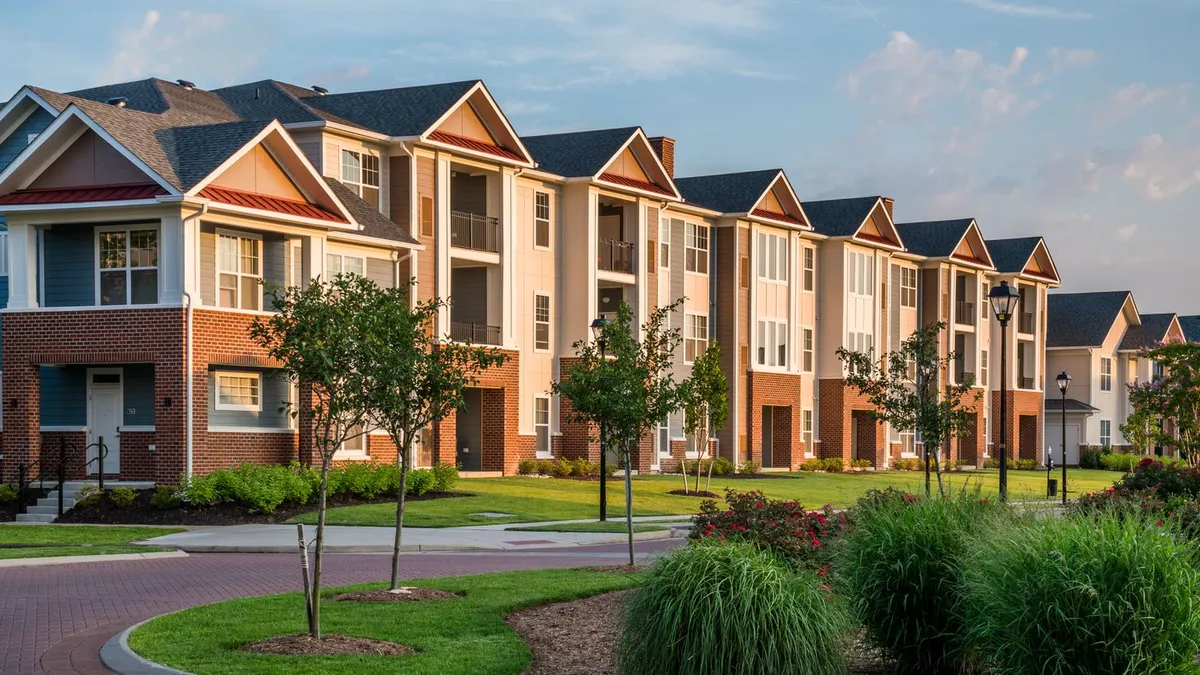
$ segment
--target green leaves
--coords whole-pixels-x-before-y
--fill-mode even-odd
[[[1155,421],[1151,422],[1150,441],[1176,446],[1194,467],[1200,462],[1200,343],[1192,342],[1163,343],[1146,352],[1143,357],[1154,360],[1163,373],[1150,382],[1131,385],[1129,394],[1130,402],[1137,414],[1144,413]],[[1159,433],[1156,422],[1159,418],[1173,421],[1177,437],[1167,433]]]

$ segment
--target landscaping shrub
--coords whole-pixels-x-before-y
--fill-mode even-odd
[[[993,457],[989,457],[985,459],[983,464],[983,468],[992,469],[998,469],[1000,465],[999,458]]]
[[[434,482],[432,490],[436,492],[449,492],[454,488],[459,479],[459,471],[457,465],[443,462],[438,462],[433,465],[432,470],[434,478]]]
[[[901,458],[892,461],[891,465],[894,470],[917,471],[921,470],[921,460],[914,458]]]
[[[721,509],[713,499],[701,502],[700,513],[693,517],[694,526],[690,537],[694,540],[706,540],[710,539],[747,541],[777,553],[797,568],[814,568],[830,560],[839,540],[847,528],[847,519],[844,513],[836,513],[827,505],[823,510],[809,512],[796,502],[767,498],[760,490],[741,493],[726,488],[725,497],[727,508]]]
[[[968,462],[964,459],[959,459],[951,460],[950,458],[946,458],[943,463],[943,472],[955,472],[963,470]]]
[[[813,574],[796,574],[771,554],[749,545],[707,544],[689,546],[656,561],[642,585],[632,592],[624,608],[622,632],[617,653],[618,671],[624,675],[685,675],[802,673],[808,675],[832,675],[846,672],[842,638],[851,626],[843,608]]]
[[[1017,459],[1014,463],[1013,469],[1022,470],[1035,470],[1039,469],[1039,464],[1037,460],[1031,459]]]
[[[435,476],[432,470],[423,468],[411,470],[407,473],[406,479],[406,494],[416,496],[420,496],[430,491],[434,486],[436,482]]]
[[[1086,447],[1080,451],[1079,468],[1086,469],[1098,469],[1102,468],[1101,461],[1102,454],[1100,448],[1090,447]]]
[[[810,458],[803,461],[799,467],[800,471],[812,472],[822,470],[823,468],[823,460],[816,458]]]
[[[1121,478],[1114,484],[1114,488],[1136,491],[1154,489],[1162,499],[1167,500],[1177,496],[1195,497],[1200,486],[1200,473],[1174,464],[1168,466],[1158,459],[1144,456],[1134,467],[1132,471]]]
[[[1116,674],[1139,673],[1195,673],[1195,654],[1200,650],[1200,575],[1195,566],[1196,552],[1192,545],[1163,535],[1156,523],[1140,518],[1087,518],[1069,517],[1039,519],[1003,530],[1002,535],[978,542],[965,570],[962,591],[966,636],[997,674],[1042,673]]]
[[[531,459],[520,460],[518,467],[518,475],[529,476],[539,473],[539,460]]]
[[[747,475],[756,475],[762,470],[759,464],[753,461],[749,461],[744,462],[739,469],[739,473]]]
[[[898,662],[902,669],[917,673],[960,672],[971,666],[961,637],[964,626],[959,610],[959,585],[963,572],[963,560],[972,539],[987,531],[1002,509],[973,493],[963,493],[947,498],[904,499],[880,498],[860,511],[854,528],[845,537],[834,569],[839,588],[844,592],[852,612],[865,627],[868,640]]]
[[[821,460],[821,465],[823,470],[830,473],[841,473],[845,468],[845,462],[843,458],[838,457],[834,458],[828,458]]]
[[[7,484],[0,484],[0,505],[7,505],[17,500],[18,496],[18,490],[11,485]]]
[[[1114,471],[1132,471],[1137,464],[1143,457],[1130,453],[1109,453],[1100,455],[1101,468]]]
[[[896,504],[909,504],[918,500],[918,496],[903,490],[889,486],[881,490],[874,488],[867,490],[856,502],[851,511],[855,515],[866,512],[881,506]]]
[[[562,459],[557,459],[552,463],[551,468],[550,475],[556,478],[565,478],[570,476],[573,466],[572,462],[570,460]]]
[[[173,486],[158,485],[151,497],[150,502],[151,507],[161,510],[169,510],[178,508],[182,505],[182,501],[177,494],[178,488]]]
[[[116,506],[120,508],[127,508],[133,505],[137,498],[137,492],[131,488],[125,487],[120,487],[112,490],[107,493],[107,498]]]
[[[87,484],[82,487],[76,497],[75,502],[75,506],[88,506],[97,504],[105,494],[95,484]]]
[[[866,459],[855,459],[857,460],[852,460],[850,464],[852,468],[858,469],[862,469],[869,468],[873,466],[873,461]]]
[[[552,474],[554,462],[550,459],[541,459],[537,461],[537,468],[536,472],[540,475],[548,476]]]
[[[699,465],[701,474],[707,474],[711,462],[712,465],[712,476],[725,476],[734,473],[734,464],[726,458],[722,457],[718,457],[714,459],[694,460],[683,460],[683,466],[686,473],[694,475],[697,470],[697,465]]]

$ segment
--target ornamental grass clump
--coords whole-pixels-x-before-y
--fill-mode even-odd
[[[914,673],[956,673],[969,670],[972,661],[961,638],[964,625],[959,610],[963,559],[975,539],[985,534],[1004,513],[1002,508],[979,497],[979,492],[965,492],[947,497],[917,498],[899,493],[863,501],[855,511],[856,525],[845,537],[834,568],[838,591],[845,596],[852,614],[864,625],[868,641],[896,661],[899,670]]]
[[[749,544],[704,542],[694,544],[660,559],[647,574],[643,584],[632,593],[624,608],[622,633],[617,650],[618,671],[624,675],[760,675],[799,673],[807,675],[832,675],[845,673],[844,641],[851,624],[841,604],[819,578],[810,573],[798,574],[776,556]]]
[[[1163,535],[1171,525],[1148,517],[1069,517],[1037,519],[1018,527],[1006,526],[995,536],[979,542],[968,559],[962,584],[965,634],[994,675],[1036,673],[1048,675],[1200,673],[1194,657],[1200,649],[1200,575],[1196,567],[1196,548],[1184,539]]]

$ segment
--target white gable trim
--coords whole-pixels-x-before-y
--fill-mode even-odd
[[[674,182],[662,164],[641,127],[637,127],[631,135],[592,177],[593,180],[600,180],[600,175],[606,172],[606,170],[639,136],[652,157],[654,166],[660,174],[660,178],[665,180],[677,201],[684,201]],[[646,194],[655,194],[660,199],[664,199],[664,195],[644,191],[601,181],[624,190],[634,190]]]
[[[984,269],[995,270],[994,262],[986,245],[986,241],[983,237],[976,220],[972,218],[968,227],[955,245],[951,252],[950,257],[960,263],[965,262],[952,257],[954,253],[967,239],[969,234],[973,231],[975,232],[983,246],[983,252],[986,257],[986,261],[988,266]]]
[[[30,101],[56,117],[59,115],[59,111],[27,87],[22,87],[0,110],[0,121],[7,119],[23,102]],[[9,135],[35,112],[36,108],[31,107],[8,123],[0,127],[0,141],[7,139]]]
[[[531,155],[510,123],[503,111],[491,95],[482,81],[478,81],[470,88],[431,125],[418,137],[422,142],[432,144],[459,152],[465,151],[473,155],[486,158],[490,160],[513,164],[530,168],[536,166]],[[464,105],[469,105],[469,100],[476,92],[480,91],[499,117],[505,132],[509,137],[508,141],[515,144],[519,149],[526,161],[520,162],[484,153],[479,153],[456,146],[444,144],[429,140],[428,136],[435,131],[448,119],[450,115]]]
[[[903,240],[892,219],[887,213],[886,209],[882,210],[886,221],[899,246],[859,239],[858,236],[863,228],[871,218],[875,211],[880,208],[883,198],[877,197],[874,203],[858,226],[855,231],[849,238],[867,245],[874,246],[881,246],[892,250],[901,251],[906,250],[903,244]]]
[[[788,193],[794,202],[794,206],[798,209],[804,221],[807,225],[799,229],[812,230],[813,228],[803,208],[802,202],[799,200],[784,172],[781,168],[755,201],[752,210],[758,206],[766,196],[781,179]],[[797,227],[793,224],[789,224],[793,229]]]

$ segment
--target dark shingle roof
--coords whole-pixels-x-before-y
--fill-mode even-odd
[[[334,194],[363,228],[360,234],[367,236],[410,244],[420,244],[408,232],[385,216],[376,208],[365,202],[337,179],[330,177],[323,177]]]
[[[1066,412],[1093,412],[1100,410],[1088,404],[1068,397],[1065,401]],[[1047,413],[1062,412],[1064,403],[1062,397],[1054,397],[1048,394],[1045,399],[1044,405],[1044,409]]]
[[[1165,338],[1172,322],[1176,315],[1172,313],[1159,313],[1157,314],[1140,314],[1141,325],[1129,327],[1122,339],[1118,350],[1136,350],[1153,347]]]
[[[70,92],[69,95],[102,103],[114,97],[126,97],[126,107],[145,112],[164,115],[179,124],[198,124],[240,121],[240,117],[214,92],[193,88],[189,90],[180,85],[156,78],[150,78],[144,80],[108,85]]]
[[[780,173],[782,169],[770,169],[757,171],[679,178],[674,181],[684,199],[689,202],[724,213],[748,213]]]
[[[1190,316],[1180,316],[1179,319],[1182,330],[1187,341],[1200,342],[1200,315],[1192,315]]]
[[[1128,291],[1111,291],[1084,293],[1057,293],[1048,295],[1047,332],[1046,347],[1097,347],[1103,344],[1105,338],[1117,319],[1126,301],[1132,294]]]
[[[422,135],[480,80],[469,81],[340,94],[319,95],[310,90],[295,88],[290,92],[305,104],[325,115],[331,114],[376,132],[399,137]]]
[[[1024,238],[992,239],[984,241],[986,245],[998,272],[1015,274],[1023,271],[1030,257],[1033,253],[1037,245],[1043,239],[1040,237],[1022,237]]]
[[[540,169],[569,178],[595,176],[640,127],[623,127],[611,129],[572,132],[525,137],[521,139]]]
[[[168,152],[168,158],[174,168],[179,183],[177,187],[184,191],[189,190],[215,170],[232,155],[246,145],[271,122],[265,121],[249,121],[209,125],[172,128],[157,132],[157,136]]]
[[[878,196],[803,202],[802,206],[812,226],[817,233],[835,237],[854,235],[868,216],[879,199]]]
[[[947,257],[952,254],[973,221],[969,219],[931,221],[896,224],[897,229],[904,241],[906,249],[923,256],[932,257]]]

